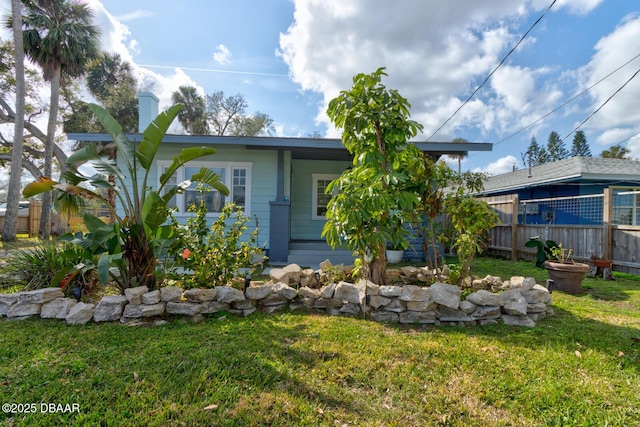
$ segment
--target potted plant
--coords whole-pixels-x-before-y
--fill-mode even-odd
[[[526,247],[536,248],[536,267],[543,268],[546,260],[554,258],[552,251],[553,249],[558,247],[558,243],[552,240],[543,241],[540,236],[532,236],[525,244]]]
[[[577,263],[571,260],[572,249],[565,249],[560,242],[556,247],[551,249],[551,253],[553,258],[545,261],[543,266],[548,270],[550,279],[553,280],[554,288],[570,293],[578,293],[581,289],[581,284],[589,270],[589,265],[582,263]]]
[[[592,255],[591,259],[594,266],[594,267],[599,268],[611,268],[612,262],[610,259],[604,259],[595,255]]]
[[[386,254],[387,262],[392,264],[396,264],[401,262],[403,258],[405,248],[400,245],[395,245],[391,243],[387,244]]]

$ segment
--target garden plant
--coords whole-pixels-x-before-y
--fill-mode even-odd
[[[27,197],[54,190],[76,196],[100,201],[110,212],[113,223],[107,223],[90,214],[84,214],[84,221],[90,232],[82,236],[72,236],[67,239],[81,246],[91,253],[98,255],[97,270],[103,284],[109,276],[117,283],[120,289],[141,285],[153,289],[157,287],[156,270],[158,256],[166,252],[176,238],[175,229],[167,220],[169,216],[168,205],[174,195],[185,190],[192,182],[202,182],[228,196],[228,190],[217,175],[210,170],[203,168],[189,180],[174,186],[168,185],[173,174],[187,162],[216,153],[215,149],[207,147],[193,147],[184,149],[174,157],[170,166],[159,178],[158,186],[149,181],[151,171],[155,169],[155,158],[163,138],[171,124],[181,109],[181,105],[175,105],[158,115],[146,128],[139,143],[130,140],[116,121],[104,108],[90,103],[91,109],[111,137],[121,163],[126,168],[122,171],[114,159],[105,158],[104,153],[107,149],[96,144],[90,144],[73,153],[67,160],[68,169],[62,176],[62,182],[57,182],[46,176],[26,186],[22,194]],[[100,192],[86,188],[84,182],[98,189],[111,189],[116,195],[121,211],[117,211]],[[89,177],[80,171],[79,167],[88,162],[99,172]],[[118,274],[110,273],[110,266],[117,266]],[[115,176],[115,182],[109,181],[108,176]]]
[[[171,275],[180,285],[184,289],[199,287],[209,288],[226,285],[241,274],[241,269],[253,267],[254,261],[261,257],[262,249],[257,246],[257,229],[251,232],[247,240],[241,241],[243,235],[248,228],[247,223],[251,220],[243,212],[242,208],[230,203],[225,204],[219,216],[208,226],[207,216],[209,208],[203,200],[197,204],[192,204],[187,211],[194,213],[194,217],[189,218],[186,226],[173,221],[178,235],[173,251],[177,266],[183,267],[187,273]],[[204,187],[199,191],[207,191]]]

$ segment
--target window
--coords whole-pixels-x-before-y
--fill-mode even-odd
[[[614,189],[613,211],[612,223],[618,225],[640,225],[640,192],[631,190],[627,191],[623,189]]]
[[[246,215],[250,215],[250,195],[251,163],[221,162],[191,162],[177,170],[175,174],[171,177],[165,186],[165,191],[175,187],[180,183],[191,178],[195,174],[199,172],[202,167],[208,168],[220,176],[222,182],[228,187],[230,195],[226,196],[214,189],[202,193],[196,190],[197,183],[193,183],[181,194],[175,195],[167,206],[178,208],[178,215],[184,215],[191,204],[198,203],[203,197],[208,210],[212,214],[220,213],[226,202],[234,203],[244,209]],[[164,173],[170,166],[171,162],[159,162],[159,172]]]
[[[340,176],[336,174],[312,174],[312,219],[317,220],[324,220],[327,209],[327,206],[332,196],[331,194],[326,194],[326,190],[329,184]],[[335,190],[333,196],[337,193]]]

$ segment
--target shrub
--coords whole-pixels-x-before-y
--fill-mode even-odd
[[[76,267],[94,265],[92,258],[81,247],[71,244],[43,243],[29,249],[22,249],[14,251],[11,256],[7,258],[5,271],[7,275],[12,276],[15,280],[15,284],[23,285],[25,290],[39,289],[53,286],[66,285],[66,288],[86,287],[94,280],[93,269],[81,268]],[[75,269],[80,273],[72,276],[66,274]]]
[[[225,285],[238,276],[242,268],[252,268],[256,266],[255,260],[262,255],[261,249],[256,245],[257,237],[257,230],[251,233],[248,241],[240,242],[241,237],[247,229],[247,224],[250,219],[243,213],[242,209],[234,204],[225,204],[218,218],[212,223],[211,227],[207,227],[207,216],[208,211],[206,203],[202,202],[198,205],[190,205],[189,211],[195,213],[195,217],[190,218],[186,226],[178,226],[179,243],[175,254],[177,265],[184,267],[188,274],[175,277],[181,281],[182,288],[206,287],[205,288]],[[227,221],[234,216],[234,222],[228,225]]]

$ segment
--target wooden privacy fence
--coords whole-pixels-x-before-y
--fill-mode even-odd
[[[27,234],[31,237],[37,235],[38,233],[42,209],[42,203],[38,201],[31,201],[28,209],[19,209],[16,228],[16,234]],[[4,212],[0,216],[0,232],[4,226]]]
[[[38,201],[30,201],[28,211],[23,209],[18,215],[16,234],[28,234],[31,238],[38,235],[42,211],[42,202]],[[51,217],[51,233],[54,235],[61,235],[68,231],[84,230],[84,221],[81,213],[77,216],[71,216],[53,211]],[[106,222],[109,222],[109,212],[107,209],[95,208],[89,208],[84,211],[90,213]],[[4,216],[0,213],[0,233],[4,224]]]
[[[502,223],[491,230],[488,250],[490,254],[508,257],[514,260],[520,259],[533,260],[535,256],[535,250],[524,245],[532,236],[539,236],[545,240],[549,239],[562,244],[565,248],[573,250],[573,256],[575,260],[587,262],[594,256],[612,260],[614,270],[634,274],[640,274],[640,225],[614,224],[616,218],[621,218],[619,207],[614,202],[614,196],[611,189],[605,189],[604,193],[599,195],[568,197],[519,201],[517,195],[494,196],[481,198],[489,204],[498,214]],[[555,209],[551,207],[557,202],[561,202],[572,209]],[[560,223],[571,220],[575,223]]]

